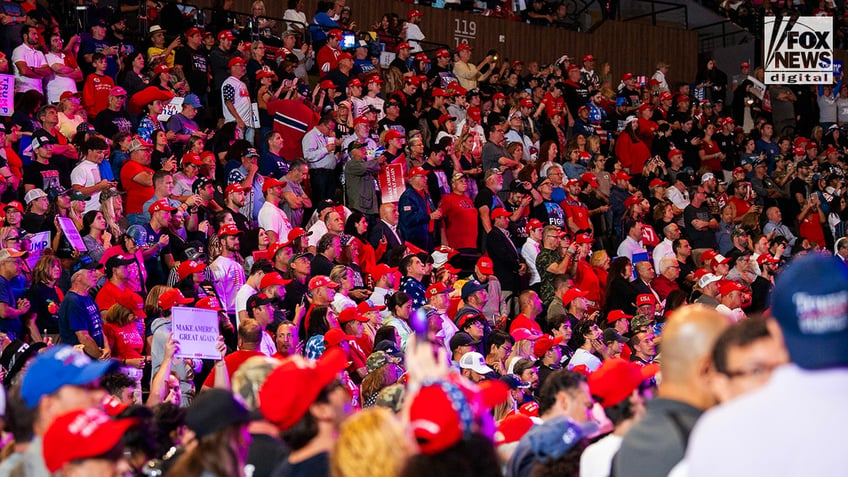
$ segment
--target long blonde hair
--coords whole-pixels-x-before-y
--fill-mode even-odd
[[[339,435],[330,458],[330,470],[333,477],[396,477],[411,454],[411,443],[397,417],[387,408],[374,407],[365,409],[347,419],[340,427]]]

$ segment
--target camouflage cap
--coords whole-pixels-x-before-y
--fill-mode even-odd
[[[631,331],[635,332],[641,329],[647,328],[653,324],[655,320],[651,317],[644,314],[637,314],[632,318],[631,323]]]
[[[366,362],[366,369],[369,374],[390,362],[388,355],[383,351],[374,351],[368,358]]]
[[[390,409],[397,414],[401,410],[406,392],[405,387],[401,384],[396,383],[386,387],[379,392],[375,401],[375,406],[384,407]]]

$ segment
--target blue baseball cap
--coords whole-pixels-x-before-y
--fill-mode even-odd
[[[825,369],[848,365],[848,279],[848,267],[839,258],[811,252],[791,262],[777,278],[772,295],[771,311],[782,330],[791,361],[804,369]]]
[[[202,107],[202,105],[197,95],[193,93],[190,93],[185,96],[183,100],[183,104],[185,104],[198,108]]]
[[[558,459],[580,442],[584,438],[592,434],[598,430],[598,425],[591,421],[581,424],[574,423],[568,417],[562,416],[546,421],[540,425],[533,427],[524,437],[528,439],[532,453],[542,462],[548,462]]]
[[[62,387],[68,385],[83,385],[91,382],[111,371],[118,369],[118,362],[113,360],[101,361],[95,361],[84,354],[67,345],[58,345],[38,355],[24,375],[21,387],[21,395],[28,407],[34,408],[43,396],[55,393]]]

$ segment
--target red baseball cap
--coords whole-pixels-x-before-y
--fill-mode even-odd
[[[225,224],[220,227],[218,233],[218,237],[227,236],[234,236],[242,234],[242,231],[238,229],[235,224],[229,223],[231,224]]]
[[[493,267],[493,263],[491,258],[486,256],[482,256],[476,263],[476,267],[479,268],[480,272],[486,275],[494,275]]]
[[[449,292],[451,290],[442,282],[436,282],[428,287],[426,291],[426,298],[429,299],[434,296],[443,293]]]
[[[551,349],[555,346],[559,345],[562,341],[564,337],[560,336],[555,338],[549,335],[543,335],[536,340],[534,344],[534,353],[536,357],[540,358]]]
[[[182,157],[181,162],[182,165],[189,164],[198,165],[196,166],[203,165],[199,154],[190,152],[188,152]]]
[[[584,183],[591,185],[594,187],[599,187],[599,182],[598,184],[597,178],[595,174],[591,172],[586,172],[580,176],[580,180]]]
[[[292,242],[296,239],[304,236],[308,236],[312,235],[312,232],[308,232],[300,227],[296,227],[289,232],[287,237],[288,243]]]
[[[277,272],[272,272],[264,275],[260,282],[260,289],[272,286],[284,286],[290,283],[292,280],[285,279]]]
[[[660,369],[659,365],[651,363],[645,367],[617,357],[604,361],[600,367],[588,376],[588,382],[591,393],[604,408],[609,408],[628,398],[640,385],[644,381],[655,375]]]
[[[336,348],[330,348],[316,361],[310,361],[296,355],[286,360],[269,374],[259,392],[259,408],[266,419],[276,425],[281,431],[285,431],[303,418],[322,390],[336,379],[341,371],[348,367],[348,358],[343,350]]]
[[[681,150],[675,149],[671,149],[668,154],[668,159],[670,159],[673,157],[680,155],[684,154],[683,153]]]
[[[23,214],[25,213],[25,211],[23,205],[18,201],[10,201],[9,203],[4,206],[4,210],[10,208],[17,210]]]
[[[719,291],[720,295],[724,296],[728,295],[734,291],[746,291],[747,289],[745,286],[738,282],[733,280],[722,280],[719,286]]]
[[[170,72],[170,68],[165,64],[159,64],[161,65],[157,65],[154,69],[154,75],[158,75],[162,73],[165,73]]]
[[[418,16],[422,16],[424,15],[420,10],[414,9],[407,13],[407,18],[411,19],[412,18]]]
[[[235,40],[236,38],[232,32],[233,31],[227,30],[221,30],[223,31],[219,32],[217,36],[218,40],[224,39],[231,40]]]
[[[512,213],[501,207],[500,207],[493,209],[490,215],[492,219],[496,219],[502,217],[509,217],[513,214]]]
[[[285,187],[287,184],[287,182],[278,180],[272,177],[264,179],[263,186],[263,193],[269,189],[273,187]]]
[[[347,85],[349,87],[359,87],[363,86],[361,80],[358,79],[358,78],[354,78],[350,80]]]
[[[622,81],[626,81],[635,77],[632,73],[628,72],[629,73],[625,73],[622,77]]]
[[[641,203],[643,199],[635,195],[632,195],[625,199],[624,204],[625,208]]]
[[[530,98],[524,98],[520,100],[519,105],[519,106],[524,107],[532,108],[536,106]]]
[[[467,108],[467,116],[468,118],[476,121],[480,121],[482,118],[482,116],[480,108],[475,106],[474,106]]]
[[[389,129],[391,130],[388,130],[385,136],[385,141],[388,141],[394,139],[401,139],[405,138],[405,135],[399,131],[394,129]]]
[[[671,93],[667,91],[663,91],[659,96],[659,100],[661,101],[672,100],[673,98],[672,94]]]
[[[51,473],[59,471],[64,466],[73,461],[100,457],[117,446],[126,432],[139,422],[136,418],[112,420],[105,412],[90,407],[69,412],[58,417],[52,422],[43,437],[43,455],[46,467]]]
[[[387,308],[385,305],[375,305],[369,300],[365,300],[357,305],[357,309],[360,314],[377,311],[381,311]]]
[[[347,52],[343,52],[338,56],[337,61],[350,60],[354,60],[354,56]]]
[[[581,290],[579,288],[573,287],[564,293],[562,300],[564,305],[567,306],[575,299],[581,297],[585,297],[588,293]]]
[[[526,230],[530,230],[543,228],[545,225],[540,220],[533,218],[528,221],[526,225]]]
[[[325,90],[330,89],[336,89],[337,87],[335,83],[331,80],[327,79],[320,82],[319,85],[320,88]]]
[[[399,269],[396,267],[391,267],[383,263],[379,263],[372,268],[371,271],[372,278],[376,281],[381,279],[386,275],[392,273],[396,273]]]
[[[649,184],[649,188],[654,188],[659,186],[663,186],[664,187],[669,185],[668,182],[662,180],[658,178],[654,178],[656,179],[651,180]]]
[[[409,43],[407,42],[401,42],[401,43],[397,45],[397,50],[406,49],[411,49],[411,47]]]
[[[494,442],[496,446],[518,442],[535,424],[533,420],[528,416],[518,413],[509,415],[499,422],[494,437]]]
[[[338,29],[333,29],[328,32],[328,36],[336,38],[340,40],[343,38],[343,34],[342,30]]]
[[[375,83],[380,84],[384,83],[384,82],[378,74],[370,75],[367,82],[370,83]]]
[[[218,298],[213,296],[208,296],[198,301],[195,305],[196,308],[204,309],[216,311],[222,311]]]
[[[341,343],[345,341],[349,341],[354,339],[354,337],[345,333],[339,328],[332,328],[324,334],[324,340],[326,348],[329,349],[337,346]]]
[[[639,294],[636,299],[636,307],[650,304],[655,304],[656,302],[655,296],[652,294]]]
[[[457,52],[462,51],[466,51],[464,50],[470,51],[474,49],[467,43],[461,43],[457,46],[456,50]]]
[[[426,63],[431,63],[430,59],[429,59],[425,53],[419,53],[415,55],[414,60],[417,61],[422,61]]]
[[[248,190],[248,188],[246,188],[242,187],[239,183],[234,183],[227,186],[224,193],[225,197],[232,193],[237,192],[244,192]]]
[[[507,96],[504,94],[500,92],[496,92],[492,97],[493,100],[502,99],[507,99]]]
[[[208,267],[205,263],[192,260],[188,260],[181,262],[177,270],[177,274],[180,281],[191,275],[205,270]]]
[[[576,244],[589,244],[594,243],[594,239],[592,235],[587,233],[581,233],[576,235],[575,240]]]
[[[337,319],[340,324],[344,324],[353,321],[366,322],[370,320],[359,311],[358,307],[350,307],[346,308],[340,312]]]
[[[436,57],[441,57],[450,58],[451,54],[450,53],[447,49],[442,48],[442,49],[437,50],[435,54]]]
[[[759,265],[763,265],[765,263],[779,263],[780,260],[774,257],[769,253],[766,253],[759,255],[756,260]]]
[[[409,170],[408,176],[410,179],[415,176],[426,176],[427,172],[424,168],[420,166],[416,166]]]
[[[620,171],[616,173],[614,178],[616,181],[620,180],[624,180],[629,181],[631,178],[631,176],[627,174],[627,173],[623,171]]]
[[[158,301],[159,308],[163,310],[169,310],[175,306],[191,303],[193,300],[184,296],[179,289],[174,288],[170,288],[161,295]]]
[[[630,320],[633,316],[625,313],[621,310],[611,310],[607,316],[607,322],[611,324],[621,319],[625,319]]]
[[[452,446],[461,440],[464,434],[463,422],[457,409],[468,408],[468,404],[459,402],[464,400],[463,394],[454,392],[448,393],[442,385],[437,383],[422,387],[414,397],[409,409],[409,422],[421,452],[428,455],[434,455]]]
[[[194,28],[190,28],[185,32],[186,37],[189,37],[195,35],[202,35],[203,31],[202,29]]]
[[[148,208],[148,213],[152,215],[152,214],[156,212],[163,211],[169,212],[177,209],[171,206],[168,199],[161,199],[151,204]]]
[[[246,60],[240,57],[235,57],[231,59],[230,59],[228,63],[228,68],[231,68],[236,65],[244,65],[247,63]]]
[[[311,291],[320,287],[337,288],[339,284],[329,279],[329,277],[323,275],[319,275],[314,277],[309,281],[308,286],[308,290]]]
[[[144,301],[141,296],[134,292],[128,290],[118,295],[116,300],[118,304],[132,311],[135,316],[142,319],[146,318],[146,314],[144,311]]]

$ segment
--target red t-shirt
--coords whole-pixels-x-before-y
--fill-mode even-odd
[[[574,282],[575,287],[587,293],[586,299],[592,302],[589,306],[596,308],[600,305],[603,297],[603,287],[607,284],[601,284],[598,277],[589,263],[581,259],[578,263],[576,276]]]
[[[154,189],[152,186],[145,186],[131,179],[140,173],[147,172],[153,173],[153,170],[133,160],[127,160],[121,168],[120,178],[122,187],[127,191],[125,210],[127,214],[139,213],[143,212],[142,208],[144,203],[153,197]]]
[[[117,296],[125,291],[115,285],[111,281],[107,281],[97,294],[95,301],[100,311],[105,312],[109,310],[117,301]]]
[[[478,233],[477,222],[478,210],[474,207],[474,203],[468,196],[451,193],[442,196],[440,207],[443,213],[446,229],[446,236],[451,247],[455,249],[472,248],[476,248],[477,237]]]
[[[138,327],[136,323],[132,322],[124,326],[119,326],[104,321],[103,326],[103,332],[111,348],[112,357],[118,359],[130,359],[141,358],[144,345],[144,339],[139,333]]]
[[[591,227],[588,207],[578,199],[568,196],[560,204],[566,216],[572,219],[580,230],[590,229]]]
[[[248,351],[238,350],[223,358],[227,368],[228,377],[229,376],[231,380],[233,375],[246,360],[256,356],[267,356],[259,351]],[[204,387],[213,387],[215,374],[214,369],[207,377],[203,384]]]
[[[545,104],[545,111],[548,117],[555,113],[564,112],[565,106],[565,101],[563,96],[555,97],[550,93],[547,93],[543,98],[542,103]]]
[[[819,222],[817,213],[810,214],[800,223],[799,228],[800,236],[818,244],[820,246],[825,246],[825,240],[823,230],[820,222]]]
[[[702,161],[702,167],[706,167],[715,172],[721,172],[722,168],[720,159],[716,158],[715,155],[721,152],[718,145],[715,141],[708,142],[702,140],[700,149],[705,152],[707,159]]]

